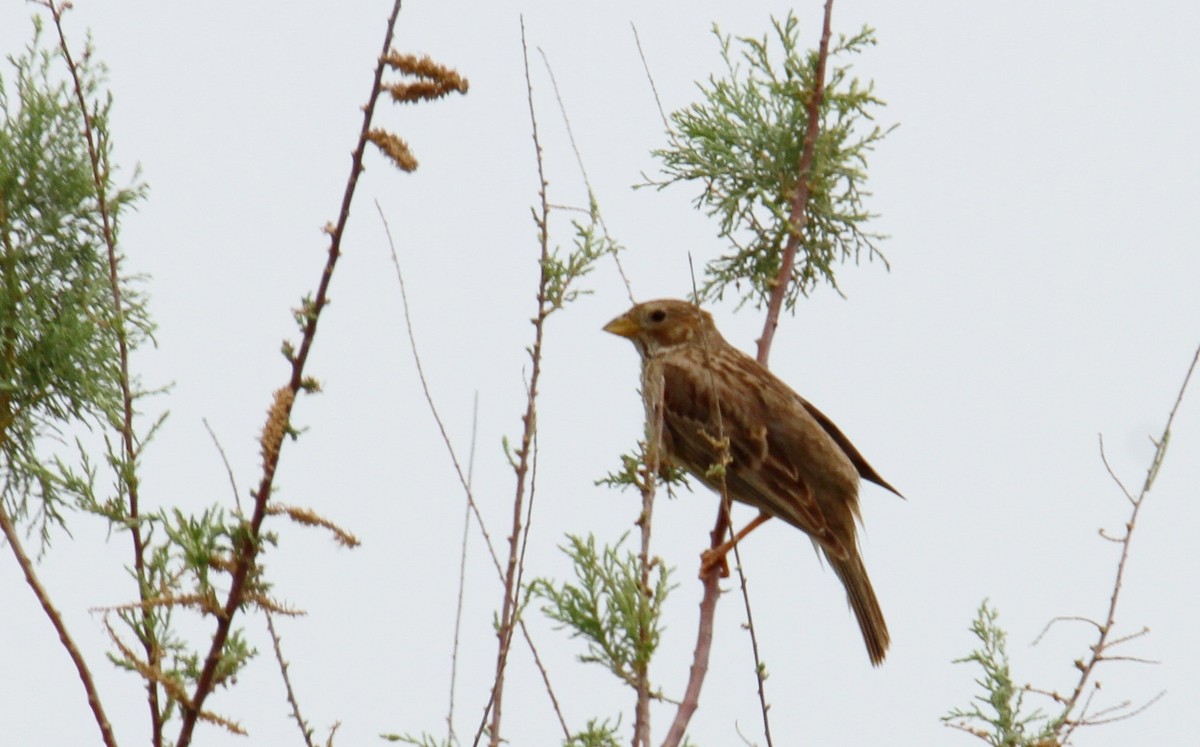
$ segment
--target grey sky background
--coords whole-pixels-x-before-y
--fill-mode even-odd
[[[834,6],[835,33],[875,26],[880,44],[851,62],[888,103],[879,122],[901,124],[871,158],[869,188],[891,273],[878,261],[840,269],[844,298],[822,288],[783,321],[774,344],[771,369],[833,418],[907,501],[864,486],[863,553],[894,638],[886,665],[872,671],[840,588],[796,530],[767,524],[743,547],[777,745],[975,744],[937,719],[975,695],[975,668],[950,663],[976,645],[967,629],[983,597],[999,607],[1017,680],[1066,691],[1095,633],[1086,624],[1059,624],[1036,648],[1029,645],[1052,617],[1104,615],[1120,549],[1097,536],[1126,522],[1129,507],[1099,461],[1098,434],[1119,477],[1138,486],[1200,335],[1200,261],[1194,228],[1200,165],[1193,127],[1200,116],[1200,8],[1190,3],[842,2]],[[380,732],[444,732],[464,499],[418,385],[377,199],[396,239],[425,370],[455,448],[468,453],[474,393],[479,399],[474,485],[495,543],[506,535],[514,482],[499,441],[518,436],[536,279],[535,229],[528,215],[537,187],[521,56],[519,14],[524,13],[552,202],[585,207],[587,199],[540,54],[551,62],[589,175],[639,301],[689,291],[688,252],[699,266],[722,251],[715,224],[689,206],[699,187],[634,191],[664,133],[630,30],[635,23],[664,106],[671,111],[695,100],[695,83],[721,66],[711,23],[732,34],[762,36],[787,4],[413,2],[401,14],[397,46],[450,64],[471,80],[470,95],[410,108],[384,106],[378,121],[409,141],[422,167],[409,177],[370,157],[309,367],[326,391],[298,402],[293,422],[307,431],[283,450],[277,499],[315,509],[358,534],[362,549],[341,551],[321,533],[278,523],[282,542],[265,557],[278,597],[309,614],[280,624],[300,701],[319,735],[339,720],[338,745],[372,744]],[[147,273],[159,344],[134,360],[146,384],[175,386],[146,407],[172,414],[145,458],[143,496],[153,505],[231,504],[230,482],[201,421],[206,417],[224,445],[243,496],[258,472],[257,438],[272,391],[286,380],[280,340],[295,337],[290,310],[317,282],[327,244],[320,228],[336,216],[388,3],[79,2],[66,26],[77,49],[89,28],[111,72],[117,157],[128,173],[140,162],[151,196],[122,226],[129,271]],[[641,433],[635,350],[599,328],[629,305],[613,263],[606,261],[584,283],[594,292],[548,323],[529,575],[566,576],[558,546],[569,531],[612,541],[635,526],[638,498],[592,486]],[[1194,744],[1200,647],[1197,643],[1200,391],[1181,407],[1165,465],[1138,526],[1118,620],[1119,634],[1152,631],[1124,652],[1162,664],[1109,663],[1094,709],[1167,694],[1142,717],[1078,734],[1081,745]],[[7,552],[0,568],[6,650],[0,696],[5,745],[94,745],[95,728],[67,658]],[[99,607],[130,600],[128,540],[78,517],[38,567],[94,669],[123,744],[146,743],[141,682],[105,663]],[[654,684],[679,697],[695,640],[698,558],[715,515],[716,498],[702,489],[656,504],[654,551],[677,570]],[[740,599],[723,597],[709,676],[691,732],[697,745],[764,744]],[[500,591],[476,527],[471,527],[456,718],[460,738],[472,736],[491,682]],[[262,656],[210,706],[250,729],[248,741],[202,726],[197,744],[297,744],[261,619],[242,620]],[[632,697],[601,669],[572,662],[582,648],[529,609],[529,620],[572,729],[632,710]],[[562,739],[523,643],[514,651],[504,719],[513,745],[557,745]],[[763,315],[728,303],[711,308],[727,339],[751,351]],[[15,52],[29,39],[31,4],[0,5],[0,51]],[[817,43],[820,5],[798,5],[804,39]],[[674,708],[657,706],[652,723],[660,740]],[[555,240],[570,243],[569,213],[559,212]]]

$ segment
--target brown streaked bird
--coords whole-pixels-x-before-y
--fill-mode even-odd
[[[728,343],[717,330],[710,315],[689,302],[668,299],[640,303],[607,324],[603,330],[630,339],[642,357],[642,393],[646,409],[649,438],[654,439],[661,405],[661,443],[666,457],[720,493],[722,477],[711,468],[721,462],[721,437],[728,439],[730,461],[723,477],[729,497],[759,509],[760,515],[736,536],[735,543],[772,515],[805,532],[824,555],[843,584],[873,665],[882,664],[891,637],[859,552],[854,521],[860,519],[858,492],[860,476],[900,496],[868,463],[833,422],[752,358]],[[728,546],[723,546],[706,563],[721,559]]]

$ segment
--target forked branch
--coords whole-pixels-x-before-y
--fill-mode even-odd
[[[1092,696],[1099,687],[1099,683],[1095,683],[1095,673],[1099,664],[1104,661],[1131,660],[1132,657],[1115,656],[1110,653],[1115,647],[1146,634],[1146,629],[1119,637],[1113,637],[1118,605],[1124,581],[1132,540],[1139,516],[1165,457],[1174,420],[1200,359],[1200,348],[1197,348],[1170,412],[1160,438],[1154,441],[1155,451],[1141,488],[1136,496],[1131,494],[1116,476],[1109,465],[1101,436],[1099,444],[1101,457],[1110,475],[1131,504],[1131,512],[1122,534],[1112,539],[1120,543],[1121,549],[1106,616],[1103,623],[1091,623],[1097,627],[1097,640],[1090,648],[1091,653],[1086,660],[1076,663],[1081,673],[1071,694],[1065,701],[1059,738],[1061,744],[1066,744],[1076,729],[1082,726],[1097,725],[1131,717],[1144,710],[1158,700],[1163,693],[1157,695],[1148,702],[1130,710],[1130,702],[1089,715],[1087,711]]]

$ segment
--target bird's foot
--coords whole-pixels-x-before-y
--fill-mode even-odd
[[[701,554],[701,563],[699,576],[702,580],[717,572],[720,578],[727,578],[731,575],[726,556],[730,548],[726,543],[719,547],[706,549]]]

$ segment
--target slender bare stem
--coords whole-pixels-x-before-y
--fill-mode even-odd
[[[769,298],[767,315],[762,334],[758,342],[758,360],[765,368],[768,360],[771,344],[776,330],[787,289],[790,283],[796,255],[802,238],[802,233],[808,221],[807,205],[810,192],[809,182],[820,126],[820,111],[824,96],[826,64],[831,33],[831,17],[833,0],[825,0],[823,25],[815,72],[815,87],[807,107],[807,124],[801,158],[798,167],[798,179],[789,217],[790,229],[780,268]]]
[[[438,428],[467,500],[467,513],[475,517],[499,581],[503,586],[504,572],[485,522],[474,498],[470,475],[470,463],[465,472],[458,458],[430,390],[424,371],[412,323],[404,279],[388,223],[377,201],[376,202],[388,239],[393,263],[400,288],[402,304],[410,347],[427,404]],[[518,617],[518,624],[545,685],[553,709],[565,735],[569,736],[569,731],[550,682],[548,673],[523,619]]]
[[[665,113],[660,96],[641,43],[640,37],[635,24],[631,22],[631,27],[634,37],[636,46],[645,72],[662,122],[664,126],[665,131],[673,137],[669,121]]]
[[[68,632],[64,621],[52,603],[47,592],[38,579],[31,560],[24,550],[19,535],[5,507],[3,500],[0,500],[0,528],[16,559],[25,577],[27,583],[35,595],[57,633],[62,644],[73,662],[86,693],[87,699],[106,747],[116,747],[117,742],[107,717],[89,669],[80,651]]]
[[[306,747],[315,747],[312,738],[313,731],[309,727],[307,722],[302,716],[289,675],[289,664],[284,658],[281,647],[281,641],[273,623],[273,616],[270,610],[264,610],[269,633],[277,663],[280,669],[282,679],[285,685],[287,701],[291,709],[292,715],[300,730]]]
[[[664,410],[664,403],[661,390],[646,393],[650,402],[650,416],[646,436],[648,445],[644,468],[639,486],[642,497],[642,508],[637,522],[640,532],[639,564],[640,568],[639,635],[641,645],[640,650],[645,651],[649,630],[643,625],[647,617],[645,607],[653,593],[650,587],[650,542],[652,535],[652,521],[657,479],[662,463],[662,445]],[[635,687],[636,693],[633,747],[650,747],[650,687],[648,662],[635,661]]]
[[[183,706],[182,721],[176,747],[187,747],[191,742],[193,732],[204,702],[215,686],[218,666],[236,614],[243,604],[245,588],[257,558],[261,526],[272,491],[284,434],[289,426],[291,412],[296,396],[305,388],[304,369],[314,341],[320,315],[328,301],[328,290],[341,250],[341,244],[358,180],[363,168],[363,159],[385,68],[384,58],[391,47],[396,23],[402,0],[395,0],[387,25],[360,131],[336,224],[330,228],[330,245],[316,293],[305,312],[305,321],[299,348],[292,357],[291,375],[285,387],[276,393],[275,404],[271,407],[263,436],[263,469],[259,485],[253,493],[254,508],[238,546],[227,597],[196,685],[192,703]]]
[[[1156,448],[1141,489],[1134,497],[1113,473],[1103,453],[1103,441],[1099,443],[1106,468],[1122,492],[1132,503],[1131,513],[1120,541],[1122,549],[1116,572],[1105,622],[1098,626],[1098,637],[1087,660],[1080,663],[1080,674],[1076,685],[1063,710],[1063,719],[1058,737],[1060,743],[1066,744],[1075,730],[1081,726],[1096,725],[1126,718],[1141,712],[1158,700],[1161,694],[1131,712],[1126,712],[1115,718],[1096,718],[1115,709],[1107,709],[1089,717],[1087,710],[1092,695],[1099,685],[1089,688],[1099,662],[1129,658],[1108,656],[1108,651],[1119,644],[1140,636],[1144,632],[1111,639],[1133,536],[1141,510],[1165,456],[1174,420],[1200,359],[1200,348],[1197,348],[1170,412],[1160,438],[1154,442]],[[1118,710],[1128,707],[1127,703],[1114,708]],[[1078,715],[1071,715],[1078,708]]]
[[[820,110],[824,95],[824,83],[831,29],[832,0],[826,0],[815,77],[815,89],[808,102],[807,125],[802,153],[798,168],[797,192],[792,202],[790,217],[791,229],[777,277],[768,302],[768,311],[762,335],[758,342],[757,362],[767,368],[771,345],[791,276],[803,229],[807,222],[808,185],[820,124]],[[720,592],[718,580],[719,568],[713,566],[702,580],[703,588],[696,646],[685,694],[663,747],[674,747],[680,743],[686,731],[688,721],[698,706],[698,699],[708,667],[716,605]],[[766,740],[771,744],[767,702],[765,698],[764,679],[743,574],[742,579],[743,594],[756,664],[756,672]],[[711,546],[716,549],[731,533],[728,500],[724,497],[711,537]],[[741,574],[740,557],[735,546],[735,560]]]
[[[574,155],[589,196],[589,213],[594,214],[603,232],[606,239],[611,240],[611,236],[595,199],[595,195],[579,148],[552,68],[544,51],[539,46],[538,51],[542,58],[549,77],[571,146]],[[617,252],[613,251],[611,255],[627,292],[630,303],[634,303],[634,298],[630,281]]]
[[[548,264],[550,250],[548,236],[549,207],[542,152],[534,109],[523,16],[521,22],[523,57],[539,182],[538,192],[540,207],[536,215],[540,250],[540,276],[537,294],[537,314],[533,319],[534,341],[529,350],[531,366],[525,411],[521,419],[523,427],[514,467],[516,482],[504,593],[497,634],[499,641],[494,682],[484,720],[476,734],[475,743],[481,738],[486,716],[490,710],[489,741],[491,747],[499,747],[501,739],[502,707],[507,661],[519,611],[519,581],[524,569],[522,561],[525,543],[522,539],[523,516],[527,490],[532,498],[533,482],[531,466],[536,456],[534,449],[537,426],[536,405],[541,369],[545,322],[552,310],[546,293],[550,276]]]
[[[768,747],[773,746],[770,724],[769,713],[770,706],[767,701],[765,690],[766,673],[762,662],[748,589],[747,577],[743,570],[738,546],[735,542],[733,548],[737,570],[740,582],[740,589],[747,621],[747,627],[750,637],[752,654],[754,661],[757,690],[763,722],[764,736]],[[732,535],[732,526],[729,531]]]
[[[220,456],[230,482],[231,490],[238,512],[241,511],[240,495],[232,468],[225,451],[217,436],[206,418],[202,418],[202,422]]]
[[[458,742],[454,729],[454,717],[458,664],[458,660],[466,576],[467,551],[471,516],[470,505],[465,505],[464,510],[464,517],[461,543],[460,564],[453,639],[447,720],[447,744],[452,745]],[[471,488],[473,481],[473,469],[478,428],[478,392],[476,390],[473,401],[471,435],[467,467],[467,485]]]
[[[465,493],[468,509],[476,518],[487,549],[499,578],[503,581],[503,571],[490,534],[475,500],[470,478],[460,462],[430,390],[417,343],[408,302],[406,287],[389,224],[377,200],[375,204],[385,229],[400,290],[407,334],[414,362],[425,399],[437,426],[443,442],[446,447],[460,484]]]
[[[109,283],[114,315],[113,331],[116,338],[119,360],[119,382],[122,398],[122,418],[120,428],[121,449],[127,468],[118,470],[118,479],[124,482],[128,497],[126,525],[132,541],[134,573],[140,598],[145,601],[152,593],[146,581],[145,568],[145,547],[140,525],[139,482],[135,468],[139,450],[134,432],[134,400],[129,369],[129,345],[125,321],[114,220],[107,194],[108,173],[99,148],[94,124],[78,68],[66,38],[62,22],[63,14],[71,4],[46,0],[42,4],[50,11],[59,39],[59,46],[72,80],[73,89],[79,106],[92,169],[93,182],[108,259]],[[150,612],[143,609],[138,635],[150,664],[158,667],[160,653]],[[151,737],[154,747],[162,746],[162,716],[159,704],[158,684],[147,679],[147,703],[151,719]]]

